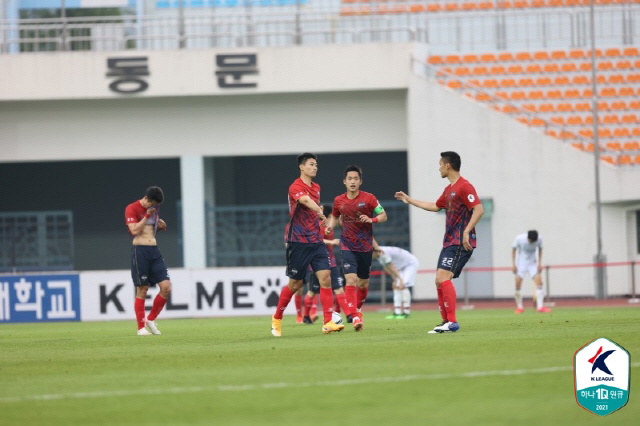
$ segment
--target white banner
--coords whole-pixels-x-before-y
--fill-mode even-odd
[[[227,268],[194,270],[180,269],[170,269],[172,288],[171,296],[159,318],[271,315],[275,312],[281,289],[288,283],[284,267],[262,267],[260,268]],[[135,318],[134,307],[135,290],[129,271],[80,272],[81,321],[125,320]],[[158,287],[151,287],[147,296],[147,312],[151,309],[153,299],[158,292]],[[295,314],[295,304],[293,299],[284,314]]]

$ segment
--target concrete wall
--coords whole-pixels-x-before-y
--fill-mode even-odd
[[[439,177],[438,169],[439,153],[448,150],[458,151],[462,159],[461,174],[474,185],[480,197],[494,199],[494,208],[492,220],[493,266],[511,266],[511,245],[516,235],[531,229],[537,229],[543,238],[545,246],[543,263],[566,264],[591,262],[596,252],[593,157],[548,137],[482,105],[462,97],[457,93],[429,82],[415,75],[410,79],[408,107],[409,194],[414,198],[435,201],[449,182]],[[413,208],[411,215],[412,243],[415,254],[431,269],[437,260],[444,231],[444,216]],[[625,208],[612,204],[602,208],[603,250],[609,261],[624,261],[629,259]],[[601,188],[603,201],[624,200],[632,203],[640,200],[640,186],[632,182],[639,182],[640,173],[637,169],[619,168],[603,164],[601,168]],[[594,271],[590,268],[575,269],[556,269],[551,271],[552,294],[556,296],[594,295]],[[608,294],[628,294],[630,290],[629,267],[608,269]],[[513,275],[509,272],[494,272],[493,277],[494,297],[510,297],[513,293]],[[434,274],[422,274],[416,294],[418,298],[435,298]],[[478,250],[483,250],[483,241],[478,241]]]

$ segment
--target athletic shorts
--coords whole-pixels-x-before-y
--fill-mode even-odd
[[[404,267],[398,271],[402,278],[406,287],[411,289],[415,283],[417,272],[419,267],[419,263],[415,262],[408,265]]]
[[[519,277],[524,278],[527,272],[532,279],[538,274],[538,265],[537,261],[535,262],[517,262],[517,271],[516,273]]]
[[[132,245],[131,258],[131,275],[135,286],[154,286],[158,283],[170,279],[168,271],[164,260],[158,247],[156,246],[136,245]]]
[[[286,275],[290,278],[296,280],[303,280],[307,272],[309,265],[315,273],[321,270],[330,270],[328,252],[326,246],[323,242],[317,243],[308,243],[290,242],[287,244],[286,255],[287,262]]]
[[[331,267],[331,287],[333,291],[343,288],[344,283],[344,279],[341,275],[340,268],[336,267]],[[314,293],[319,295],[320,289],[320,285],[318,279],[316,275],[312,273],[310,277],[308,289]]]
[[[461,245],[454,245],[443,248],[440,254],[438,262],[437,269],[442,269],[450,271],[453,273],[453,278],[458,278],[463,268],[470,258],[473,252],[473,249],[468,251]]]
[[[372,261],[372,252],[354,252],[346,250],[341,250],[342,258],[342,262],[344,274],[357,274],[357,277],[361,279],[369,279]]]

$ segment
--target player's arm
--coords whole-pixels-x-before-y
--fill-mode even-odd
[[[326,239],[323,239],[324,244],[330,246],[339,245],[340,243],[339,239],[334,239],[330,240]]]
[[[516,247],[512,247],[512,267],[513,273],[517,273],[516,258],[517,249]]]
[[[542,260],[543,250],[541,246],[538,250],[539,250],[538,256],[539,254],[538,261],[538,273],[541,273],[542,271]]]
[[[363,214],[359,214],[359,221],[363,223],[382,223],[386,222],[388,218],[386,213],[381,205],[376,201],[375,205],[377,206],[373,208],[373,212],[377,215],[373,218]]]
[[[417,200],[410,197],[402,191],[398,191],[394,195],[396,199],[401,201],[406,204],[412,205],[425,210],[435,212],[437,212],[442,209],[433,202],[430,202]]]
[[[324,216],[322,208],[314,201],[307,195],[304,195],[299,198],[298,198],[297,202],[303,205],[316,213],[321,220],[326,221],[326,217]]]
[[[167,225],[165,221],[161,219],[158,219],[158,230],[165,231],[167,230]]]
[[[405,288],[404,283],[401,276],[399,272],[393,263],[388,263],[384,268],[394,280],[394,287],[400,290],[401,290]]]
[[[155,207],[150,207],[140,221],[132,223],[132,220],[135,220],[134,216],[125,212],[126,219],[129,230],[132,235],[136,236],[142,233],[143,229],[147,225],[147,221],[151,214],[155,213]]]
[[[469,242],[469,238],[470,232],[477,224],[484,213],[484,209],[482,204],[478,202],[473,208],[473,212],[470,220],[463,232],[463,245],[466,250],[471,250],[472,248]]]

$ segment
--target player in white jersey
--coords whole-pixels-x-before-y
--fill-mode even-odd
[[[523,278],[527,272],[533,280],[536,287],[536,303],[538,312],[550,312],[552,311],[544,306],[544,294],[541,276],[542,266],[542,257],[543,247],[542,240],[539,236],[537,230],[531,230],[526,233],[521,234],[516,237],[512,246],[512,251],[513,271],[515,275],[515,298],[517,306],[515,313],[520,315],[524,310],[522,300],[521,289]]]
[[[386,246],[379,246],[375,242],[373,258],[378,260],[385,270],[393,279],[393,289],[394,313],[386,317],[388,319],[405,319],[409,317],[410,313],[412,289],[414,285],[419,265],[418,259],[408,251],[398,247]]]

